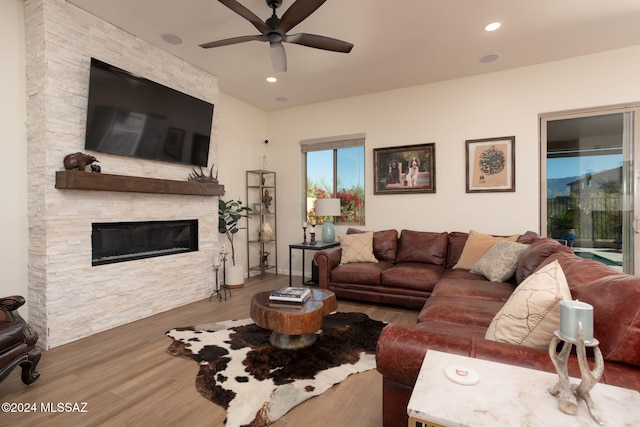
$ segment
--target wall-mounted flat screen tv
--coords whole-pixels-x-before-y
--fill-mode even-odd
[[[85,149],[108,153],[154,160],[187,164],[206,167],[208,162],[209,147],[214,105],[194,97],[138,76],[93,58],[91,59]]]

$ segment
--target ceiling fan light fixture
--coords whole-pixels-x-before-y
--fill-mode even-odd
[[[283,43],[291,43],[313,48],[336,52],[349,53],[353,47],[351,43],[325,36],[306,33],[300,33],[291,35],[287,33],[316,11],[327,0],[295,0],[283,14],[280,18],[276,15],[276,9],[282,5],[283,0],[266,0],[267,5],[272,9],[272,16],[264,21],[236,0],[217,0],[222,4],[248,21],[258,30],[260,34],[236,37],[200,44],[199,46],[205,49],[230,45],[252,41],[269,42],[271,59],[274,71],[278,73],[287,71],[287,64],[286,55]]]
[[[484,27],[484,30],[488,32],[492,32],[498,30],[502,25],[502,23],[497,21],[496,22],[492,22],[488,24]]]

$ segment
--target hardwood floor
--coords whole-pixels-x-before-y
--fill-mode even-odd
[[[37,411],[0,414],[0,425],[23,426],[134,426],[223,426],[225,411],[201,396],[195,389],[196,364],[192,361],[171,356],[165,351],[171,342],[164,334],[171,328],[249,317],[250,297],[256,292],[288,285],[288,276],[269,275],[262,280],[258,277],[247,280],[243,288],[232,290],[232,296],[222,301],[206,299],[144,319],[44,352],[38,367],[41,376],[32,386],[26,386],[20,380],[20,368],[16,369],[0,385],[0,403],[9,402],[28,406]],[[327,425],[368,427],[381,425],[382,380],[379,373],[375,370],[353,375],[328,391],[299,405],[275,423],[274,427]],[[374,319],[401,324],[415,324],[418,312],[413,310],[338,300],[338,311],[362,311]],[[71,408],[85,412],[43,412],[41,407],[50,405],[56,408],[57,403],[69,403]]]

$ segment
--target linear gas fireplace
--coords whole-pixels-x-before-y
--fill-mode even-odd
[[[189,252],[198,250],[198,220],[178,220],[174,221],[113,222],[109,223],[92,223],[92,266],[100,265],[153,257]]]

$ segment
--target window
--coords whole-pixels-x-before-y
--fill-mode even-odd
[[[540,204],[541,234],[557,239],[570,246],[575,254],[585,258],[593,259],[630,274],[638,270],[640,258],[633,254],[640,253],[640,242],[634,230],[640,205],[635,185],[640,153],[633,141],[640,141],[638,122],[640,109],[638,105],[623,105],[562,112],[540,114],[541,168]]]
[[[335,218],[334,224],[345,224],[364,225],[365,221],[364,164],[365,153],[364,148],[364,134],[345,136],[301,141],[301,149],[303,156],[303,162],[305,185],[304,206],[307,219],[311,220],[315,219],[320,224],[324,223],[324,218],[316,218],[314,203],[316,198],[339,198],[341,202],[341,215]]]

